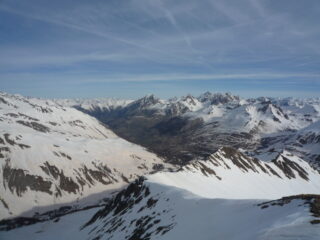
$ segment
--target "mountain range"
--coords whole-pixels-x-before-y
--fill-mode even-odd
[[[165,100],[149,95],[136,100],[102,99],[41,99],[9,94],[1,92],[0,97],[0,164],[0,239],[9,239],[170,239],[319,239],[320,207],[320,138],[320,99],[266,98],[244,99],[229,93],[224,94],[207,92],[197,97],[191,95]]]
[[[319,164],[320,158],[319,144],[320,140],[319,132],[320,118],[320,99],[297,99],[291,98],[279,99],[262,97],[254,99],[245,99],[229,94],[213,93],[207,92],[197,97],[189,95],[183,97],[166,100],[162,100],[151,94],[135,101],[110,99],[98,100],[79,100],[69,101],[68,105],[92,116],[104,123],[118,135],[130,141],[141,145],[163,157],[167,158],[169,162],[182,163],[197,158],[205,158],[221,147],[228,146],[243,150],[249,154],[265,160],[271,160],[284,150],[288,149],[313,164]],[[63,105],[65,101],[61,100],[57,102]]]

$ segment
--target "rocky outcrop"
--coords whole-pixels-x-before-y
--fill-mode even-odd
[[[170,221],[162,222],[161,215],[170,212],[170,209],[166,209],[163,207],[156,205],[160,197],[158,194],[155,195],[151,193],[147,184],[145,184],[145,178],[141,177],[128,186],[128,187],[117,194],[114,198],[110,199],[104,208],[96,213],[81,229],[90,228],[89,239],[98,239],[102,238],[106,235],[112,236],[117,233],[123,235],[125,239],[134,240],[138,239],[145,240],[149,240],[165,234],[171,230],[176,224],[174,221],[174,216],[172,216]],[[133,214],[133,220],[127,216]]]

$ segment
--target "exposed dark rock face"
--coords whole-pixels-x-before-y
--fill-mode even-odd
[[[48,123],[52,125],[53,126],[54,126],[61,125],[55,122],[49,121]]]
[[[44,113],[51,113],[53,112],[52,109],[51,109],[48,107],[44,107],[37,104],[34,104],[32,103],[28,100],[24,100],[24,102],[28,103],[28,104],[38,111]]]
[[[97,212],[90,221],[85,224],[82,228],[89,228],[94,226],[90,232],[90,236],[89,239],[99,239],[105,235],[112,236],[117,232],[121,232],[125,235],[124,239],[139,240],[149,240],[158,235],[163,235],[172,229],[177,224],[173,221],[175,216],[171,216],[172,221],[166,222],[166,224],[162,225],[160,216],[169,212],[171,210],[165,209],[157,209],[155,208],[158,202],[158,195],[150,196],[152,195],[148,186],[144,184],[145,178],[141,177],[132,183],[125,189],[120,192],[112,199],[108,202],[104,209]],[[130,221],[127,220],[127,215],[136,211],[137,217]],[[95,224],[99,224],[96,227]]]
[[[144,177],[139,177],[136,181],[132,183],[125,189],[116,195],[116,197],[111,201],[107,204],[105,208],[97,212],[89,222],[84,225],[84,227],[85,227],[91,224],[97,220],[97,219],[105,217],[112,212],[113,212],[113,216],[118,214],[121,213],[121,215],[125,214],[135,203],[139,203],[143,198],[148,196],[150,193],[149,189],[143,184],[145,179]]]
[[[3,115],[8,116],[13,118],[17,118],[20,116],[18,114],[14,113],[8,113]]]
[[[223,147],[213,154],[206,160],[196,160],[184,165],[179,171],[186,170],[192,171],[195,169],[201,171],[203,175],[208,176],[214,176],[221,180],[222,178],[216,173],[215,168],[218,167],[222,167],[227,169],[231,169],[231,166],[234,165],[240,169],[245,173],[249,172],[262,173],[267,174],[271,176],[273,175],[279,178],[283,178],[280,175],[282,171],[286,178],[290,179],[300,177],[305,180],[309,181],[308,173],[297,163],[289,159],[282,155],[280,155],[275,159],[269,163],[264,162],[256,158],[251,157],[230,147]]]
[[[8,103],[4,98],[0,97],[0,102],[4,104],[8,104]]]
[[[4,134],[4,137],[7,143],[13,146],[17,144],[16,143],[14,140],[10,139],[10,134],[6,134],[8,133]]]
[[[309,210],[311,214],[315,219],[314,219],[309,222],[312,224],[320,224],[320,195],[312,194],[304,194],[300,195],[296,195],[292,196],[284,197],[280,199],[262,203],[257,206],[260,206],[262,210],[271,206],[283,206],[290,203],[295,200],[300,200],[304,201],[303,205],[307,205],[309,206]]]
[[[102,166],[94,166],[98,169],[94,170],[95,169],[89,169],[85,166],[81,169],[80,170],[84,175],[87,181],[92,185],[94,184],[94,181],[98,181],[103,184],[107,185],[112,183],[114,182],[118,182],[118,180],[113,177],[111,169],[110,169],[106,166],[100,165]],[[106,180],[107,178],[107,182]]]
[[[289,180],[291,178],[296,178],[296,177],[293,171],[294,170],[298,173],[300,177],[308,181],[309,180],[308,175],[308,173],[301,167],[296,163],[283,156],[281,156],[281,160],[278,158],[272,161],[276,166],[280,168],[287,178],[288,176]]]
[[[34,118],[22,113],[18,112],[19,113],[7,113],[3,115],[8,116],[14,118],[22,117],[28,120],[35,121],[39,121],[39,119]]]
[[[79,185],[74,182],[71,177],[66,177],[63,172],[63,170],[61,170],[60,177],[60,189],[65,191],[69,193],[73,193],[76,194],[79,189]]]
[[[237,166],[241,169],[247,172],[247,171],[251,170],[255,172],[259,172],[257,168],[257,167],[264,172],[268,172],[267,171],[262,165],[259,160],[252,158],[249,157],[243,154],[232,148],[228,147],[223,147],[221,150],[222,155],[226,158],[231,160],[233,163],[233,164]]]
[[[5,154],[8,153],[10,153],[10,148],[8,147],[0,147],[0,158],[5,158]]]
[[[39,121],[39,119],[31,117],[25,114],[19,112],[18,114],[26,119],[33,121]]]
[[[48,175],[50,175],[54,177],[56,180],[59,177],[60,173],[59,169],[55,166],[51,165],[47,162],[45,162],[44,166],[40,166],[43,171]]]
[[[9,210],[9,206],[7,202],[3,199],[2,199],[0,195],[0,201],[5,208]]]
[[[77,181],[76,182],[70,177],[65,176],[64,172],[53,165],[50,165],[47,161],[41,168],[48,176],[52,176],[54,179],[59,180],[59,184],[56,193],[55,193],[57,197],[62,195],[60,191],[65,191],[69,193],[76,193],[80,191],[85,185],[92,186],[97,182],[99,182],[105,185],[112,184],[110,183],[118,182],[118,180],[112,176],[112,171],[107,166],[101,165],[95,165],[96,169],[89,169],[85,166],[75,171]],[[126,178],[127,182],[130,181]],[[125,176],[122,177],[125,178]]]
[[[13,139],[10,137],[10,134],[6,133],[4,134],[4,138],[7,144],[12,145],[10,146],[14,146],[16,145],[20,147],[21,149],[30,148],[30,146],[25,144],[18,143]],[[10,152],[9,148],[3,148],[3,152],[4,151]],[[0,139],[0,144],[5,144],[5,141],[4,143],[3,139]],[[20,137],[16,137],[17,141],[19,138]]]
[[[60,151],[61,152],[54,152],[55,155],[59,157],[60,157],[60,156],[65,158],[69,160],[72,160],[72,157],[65,153]]]
[[[46,161],[44,166],[40,166],[43,171],[47,174],[52,176],[55,179],[59,179],[59,190],[61,190],[60,189],[69,193],[73,193],[75,194],[79,189],[79,185],[74,182],[71,177],[66,177],[63,172],[63,170],[59,170],[56,166],[51,165],[47,162]],[[56,196],[61,196],[61,191],[58,191],[56,192]]]
[[[84,124],[81,120],[73,120],[75,121],[70,121],[68,122],[70,126],[76,126],[81,128],[84,129],[86,128]]]
[[[211,168],[207,167],[205,164],[200,161],[198,161],[196,162],[190,163],[186,165],[182,168],[179,170],[182,171],[184,169],[188,170],[192,170],[192,168],[199,169],[202,173],[204,175],[208,177],[212,175],[216,177],[220,180],[221,180],[221,177],[217,176],[216,172]],[[209,161],[211,162],[211,160],[207,160]],[[215,164],[213,161],[212,163]]]
[[[3,184],[5,188],[8,187],[13,194],[15,192],[18,196],[22,196],[24,192],[25,192],[29,189],[28,188],[34,191],[39,191],[44,192],[52,195],[52,191],[50,190],[51,186],[51,182],[49,181],[44,180],[41,176],[32,175],[21,169],[13,168],[11,168],[9,164],[9,160],[8,159],[6,163],[3,167],[3,180],[4,180]]]
[[[37,131],[42,132],[50,132],[50,129],[42,124],[41,124],[37,122],[31,121],[33,122],[22,121],[24,120],[17,120],[19,121],[15,121],[20,124],[31,128]]]
[[[156,173],[156,171],[160,171],[164,169],[164,165],[162,164],[154,164],[152,167],[152,168]]]

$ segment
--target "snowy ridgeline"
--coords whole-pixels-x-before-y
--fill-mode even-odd
[[[211,155],[209,159],[205,161],[194,161],[186,165],[177,172],[163,172],[154,174],[149,176],[150,181],[167,185],[187,190],[199,196],[206,198],[250,199],[275,199],[287,196],[301,194],[320,194],[320,172],[314,169],[306,162],[287,152],[282,153],[273,161],[267,163],[247,156],[235,150],[228,148],[223,148]]]

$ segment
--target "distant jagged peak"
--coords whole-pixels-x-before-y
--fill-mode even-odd
[[[149,103],[156,104],[160,99],[153,94],[148,94],[143,97],[137,100],[138,101],[146,103]]]
[[[201,102],[210,102],[210,104],[218,105],[219,104],[224,104],[235,101],[240,101],[240,97],[238,96],[233,95],[230,93],[214,93],[207,91],[199,96],[197,99]]]
[[[149,94],[137,100],[132,102],[132,103],[128,105],[129,107],[132,106],[138,106],[140,108],[146,108],[163,102],[157,97],[153,94]]]
[[[190,94],[186,94],[188,95],[181,97],[181,101],[183,101],[193,105],[196,105],[198,101],[195,97]]]
[[[287,113],[286,115],[283,110],[280,106],[275,104],[270,101],[265,101],[261,103],[261,107],[257,110],[265,114],[271,114],[283,117],[287,119],[288,119]]]
[[[190,94],[185,95],[187,96],[181,96],[183,97],[179,98],[175,101],[172,103],[180,104],[187,112],[192,111],[190,112],[196,111],[202,108],[203,108],[203,104],[195,97]]]

